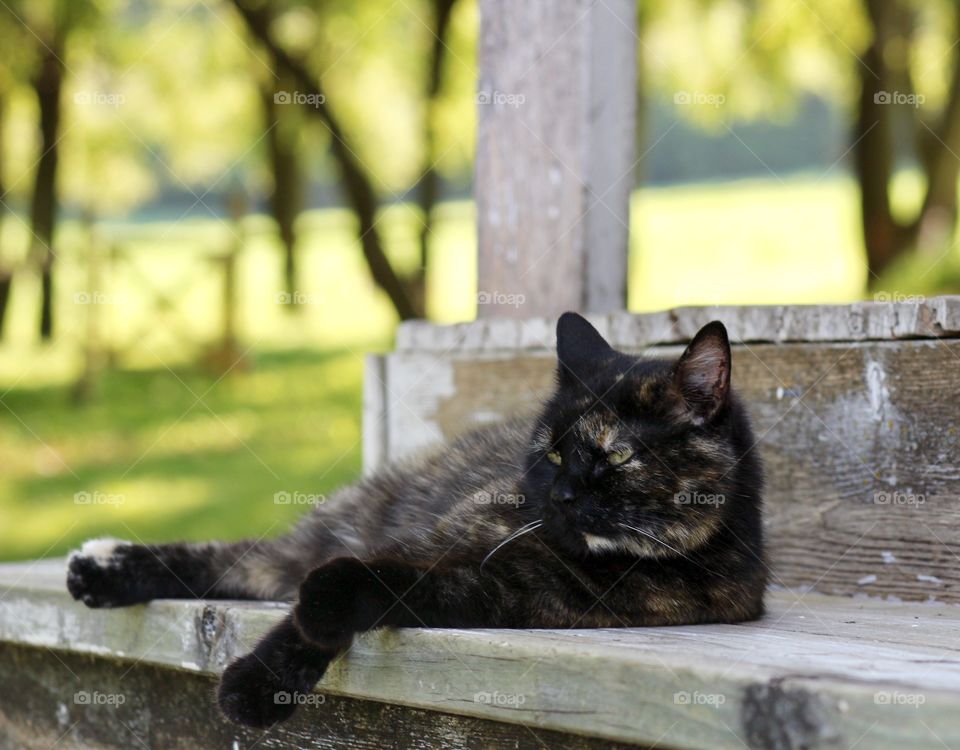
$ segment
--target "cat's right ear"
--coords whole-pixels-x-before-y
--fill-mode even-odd
[[[561,385],[572,385],[585,382],[596,369],[598,363],[610,357],[615,352],[595,328],[582,316],[573,312],[566,312],[557,320],[557,340],[558,374]]]
[[[714,321],[704,326],[696,335],[681,356],[674,368],[674,381],[684,411],[694,424],[702,424],[709,421],[719,413],[728,401],[730,388],[731,354],[727,331],[721,321]]]

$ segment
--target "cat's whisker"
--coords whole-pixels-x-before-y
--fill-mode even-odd
[[[684,558],[686,558],[685,554],[652,534],[644,530],[621,522],[619,525],[624,528],[631,530],[640,534],[663,546]]]
[[[542,519],[538,519],[521,527],[512,533],[493,548],[484,558],[480,565],[481,570],[487,561],[500,549],[509,543],[526,534],[534,531],[540,528],[543,524]]]

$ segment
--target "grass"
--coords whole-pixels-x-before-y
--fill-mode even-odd
[[[362,352],[389,349],[396,317],[367,278],[346,212],[331,210],[307,214],[301,223],[304,304],[294,313],[274,301],[281,287],[279,255],[268,222],[254,216],[242,225],[246,248],[239,265],[239,334],[250,360],[221,378],[191,364],[219,332],[219,276],[201,268],[197,253],[229,247],[235,231],[215,220],[144,226],[113,225],[99,229],[99,246],[120,242],[137,250],[92,288],[102,289],[101,305],[77,305],[74,294],[90,289],[82,259],[88,241],[83,228],[68,222],[58,239],[57,341],[45,346],[35,341],[36,281],[25,274],[18,278],[0,357],[0,559],[19,559],[64,553],[87,537],[106,534],[149,541],[276,535],[304,511],[304,506],[275,504],[276,492],[324,494],[357,476],[360,466]],[[866,274],[858,237],[856,192],[850,180],[796,178],[641,190],[634,196],[629,307],[638,312],[686,304],[844,302],[862,297]],[[430,315],[441,323],[472,318],[476,290],[473,205],[457,203],[442,206],[430,274]],[[127,343],[123,369],[108,372],[99,384],[97,399],[76,406],[70,394],[82,362],[81,345],[91,311],[103,329]],[[949,270],[960,265],[956,250],[901,264],[889,281],[899,293],[911,293],[922,284],[949,289]],[[417,221],[408,206],[387,208],[380,222],[393,260],[407,271],[417,263]],[[177,297],[176,326],[152,314],[141,276]],[[893,193],[901,208],[915,202],[919,187],[907,176]],[[3,247],[26,247],[22,225],[6,222]]]
[[[2,400],[7,409],[0,434],[0,458],[5,468],[0,485],[0,544],[5,560],[62,553],[89,536],[106,534],[150,541],[211,538],[278,533],[305,509],[273,502],[276,492],[326,494],[357,475],[360,465],[361,359],[347,352],[293,351],[259,356],[256,366],[219,381],[204,372],[156,370],[109,373],[102,384],[103,397],[84,407],[72,406],[66,386],[12,389]]]

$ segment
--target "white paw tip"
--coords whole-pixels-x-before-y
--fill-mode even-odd
[[[117,547],[126,543],[121,540],[113,538],[106,537],[89,540],[83,543],[79,551],[75,551],[70,555],[70,559],[77,557],[84,557],[91,558],[99,565],[104,566],[110,563],[112,557]]]

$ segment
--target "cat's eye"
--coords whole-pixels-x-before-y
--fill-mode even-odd
[[[559,452],[555,451],[551,451],[546,454],[547,459],[552,463],[558,466],[562,464],[562,458]]]
[[[628,448],[608,454],[607,459],[610,464],[614,466],[618,466],[623,464],[633,456],[633,451]]]

